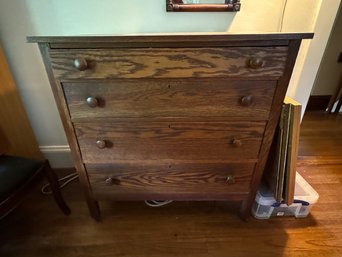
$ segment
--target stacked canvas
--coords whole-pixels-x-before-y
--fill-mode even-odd
[[[277,202],[281,202],[283,201],[289,205],[293,203],[294,197],[294,192],[296,176],[296,164],[297,158],[300,126],[301,112],[301,105],[293,99],[286,97],[283,104],[280,120],[272,146],[265,173],[264,179],[269,187],[272,191]]]

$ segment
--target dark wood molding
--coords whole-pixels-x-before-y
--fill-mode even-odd
[[[310,111],[319,110],[326,110],[327,107],[331,98],[331,95],[311,95],[309,99],[308,104],[306,108],[306,110]]]
[[[201,33],[197,34],[170,34],[166,35],[160,34],[153,34],[137,36],[134,35],[130,36],[70,36],[63,37],[53,36],[33,36],[27,37],[27,42],[32,43],[47,43],[50,49],[100,49],[107,48],[111,49],[120,48],[161,48],[165,47],[170,48],[178,48],[182,47],[186,48],[201,47],[220,47],[263,46],[288,46],[290,40],[299,39],[309,39],[313,38],[313,33],[279,33],[257,34],[240,34],[218,33]]]
[[[240,46],[242,40],[243,41],[253,42],[258,41],[261,46],[266,41],[271,41],[284,40],[283,44],[288,46],[288,40],[297,39],[309,39],[313,38],[314,33],[278,33],[256,34],[240,34],[218,33],[206,33],[200,34],[169,34],[166,36],[162,34],[152,34],[124,36],[27,36],[27,43],[48,43],[52,45],[56,43],[63,43],[63,45],[70,43],[80,43],[84,44],[93,43],[111,43],[113,47],[120,46],[123,42],[127,48],[132,44],[139,43],[139,45],[146,43],[154,43],[157,47],[159,43],[162,47],[164,43],[177,43],[177,47],[180,47],[179,43],[189,42],[192,47],[197,44],[203,42],[209,43],[214,42],[238,42]],[[271,45],[275,45],[273,41]]]

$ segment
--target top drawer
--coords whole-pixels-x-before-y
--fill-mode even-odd
[[[54,49],[50,50],[50,55],[52,67],[55,77],[59,79],[102,79],[125,78],[179,78],[202,77],[270,77],[275,78],[279,77],[283,74],[287,53],[287,47],[233,47],[229,48],[219,47],[217,48],[150,48],[128,49]]]

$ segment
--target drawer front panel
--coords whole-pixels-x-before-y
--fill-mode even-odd
[[[81,49],[65,50],[61,49],[55,50],[51,49],[50,52],[51,63],[55,77],[59,79],[102,79],[125,78],[170,78],[219,77],[246,77],[265,76],[278,77],[283,74],[287,53],[287,47],[241,47],[219,48],[165,48],[123,49]]]
[[[132,164],[114,164],[106,165],[86,165],[93,194],[97,198],[107,198],[125,200],[155,200],[174,199],[191,200],[195,199],[200,200],[212,200],[225,199],[229,196],[247,194],[249,191],[250,184],[255,164],[251,163],[240,164],[224,163],[179,163],[160,164],[142,163],[138,165]]]
[[[165,159],[184,160],[235,160],[239,159],[243,156],[244,159],[257,159],[265,126],[265,122],[215,122],[211,123],[193,122],[165,122],[133,123],[114,122],[97,124],[93,123],[81,123],[75,124],[76,133],[82,153],[84,163],[110,163],[119,160],[161,160]]]
[[[66,97],[70,114],[72,119],[93,118],[149,118],[172,117],[235,117],[246,118],[249,120],[264,120],[268,119],[269,114],[276,84],[276,81],[237,81],[219,80],[177,81],[171,80],[144,80],[140,81],[130,80],[120,80],[111,82],[75,83],[63,83],[64,92]],[[97,103],[96,106],[90,106],[86,99],[95,99]]]

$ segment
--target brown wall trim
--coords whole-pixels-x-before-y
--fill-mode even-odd
[[[315,110],[326,110],[327,107],[330,99],[331,97],[331,95],[311,95],[309,99],[308,104],[306,110],[310,111]]]

